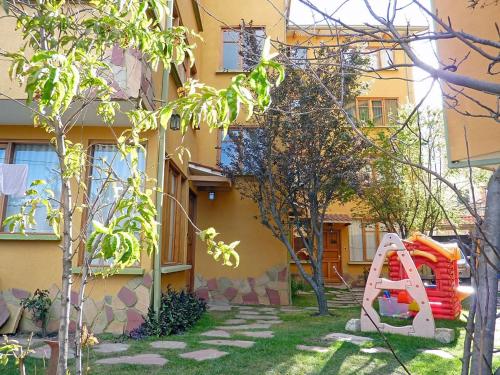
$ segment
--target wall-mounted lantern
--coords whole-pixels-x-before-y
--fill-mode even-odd
[[[208,199],[212,201],[214,201],[216,197],[215,191],[210,191],[208,194]]]
[[[180,115],[176,114],[173,114],[170,119],[170,129],[176,131],[180,130],[181,120]]]

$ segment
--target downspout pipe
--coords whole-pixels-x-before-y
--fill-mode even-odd
[[[165,162],[166,140],[166,133],[167,129],[159,125],[159,132],[158,159],[157,180],[157,187],[159,190],[156,195],[156,202],[158,229],[158,244],[157,251],[154,255],[153,299],[153,306],[157,319],[159,316],[161,301],[161,253],[163,245],[162,231],[163,215],[163,192],[165,177]],[[162,84],[161,99],[163,106],[168,100],[170,68],[171,66],[163,67]],[[166,30],[172,29],[173,23],[173,10],[174,0],[167,0],[168,13],[166,17]]]

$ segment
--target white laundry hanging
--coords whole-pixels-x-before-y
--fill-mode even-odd
[[[20,197],[24,196],[26,189],[27,180],[28,172],[28,164],[0,164],[0,194],[4,195],[8,195],[16,197]]]

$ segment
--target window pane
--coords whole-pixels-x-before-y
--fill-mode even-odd
[[[365,230],[366,252],[366,260],[370,261],[374,259],[373,258],[376,252],[378,244],[377,245],[376,234],[376,226],[375,224],[365,225]]]
[[[240,68],[240,67],[239,44],[235,43],[224,43],[223,50],[223,69],[228,70],[236,70]]]
[[[359,115],[358,113],[359,120],[363,121],[367,121],[370,119],[369,114],[369,102],[366,100],[362,100],[358,101],[358,107]]]
[[[394,120],[398,113],[398,103],[397,99],[386,99],[385,102],[385,106],[386,112],[385,117],[386,123],[387,125],[390,121],[394,121]]]
[[[390,67],[395,64],[394,63],[394,50],[390,49],[382,49],[384,50],[380,50],[380,54],[381,66],[383,68]]]
[[[169,224],[168,252],[167,261],[170,262],[174,262],[174,246],[176,234],[175,232],[176,224],[176,203],[173,199],[169,199],[169,218],[168,216]],[[177,192],[177,186],[178,174],[174,170],[170,169],[169,178],[168,193],[172,196],[178,199]]]
[[[369,65],[371,68],[375,70],[380,68],[379,57],[379,51],[377,50],[369,50],[367,55],[369,59]]]
[[[349,227],[350,252],[350,261],[363,261],[363,248],[362,231],[361,220],[354,220]]]
[[[307,64],[307,48],[303,47],[291,47],[290,50],[290,60],[294,63],[296,67],[305,67]]]
[[[116,145],[100,144],[95,144],[93,148],[92,168],[90,186],[90,195],[89,199],[90,203],[90,207],[94,208],[89,216],[87,230],[90,234],[93,229],[91,222],[95,220],[103,223],[107,221],[111,209],[116,201],[123,194],[123,190],[127,188],[126,183],[127,178],[130,177],[130,158],[122,159]],[[143,150],[139,150],[139,156],[138,169],[142,174],[145,170],[145,159]],[[103,265],[110,264],[112,260],[105,261],[101,259],[94,259],[92,265]]]
[[[5,160],[5,150],[4,148],[0,148],[0,163],[3,164]]]
[[[229,167],[232,162],[236,160],[237,156],[237,148],[234,140],[236,136],[237,138],[241,130],[230,130],[224,139],[223,138],[221,143],[220,166],[223,167]]]
[[[49,198],[49,195],[44,190],[50,188],[58,199],[61,193],[60,186],[59,171],[59,165],[57,155],[52,146],[48,144],[18,144],[14,146],[13,164],[24,164],[28,165],[27,187],[35,180],[45,180],[48,185],[40,185],[37,189],[40,197]],[[35,216],[36,225],[32,228],[28,228],[26,232],[47,233],[53,233],[52,228],[46,221],[47,211],[43,205],[38,205]],[[19,213],[22,205],[26,200],[26,198],[7,197],[7,202],[5,216],[6,217]],[[0,153],[0,158],[3,162],[5,155],[5,151],[3,148],[0,152],[4,152],[3,159]],[[57,208],[58,204],[52,200],[53,207]]]
[[[223,33],[223,41],[226,42],[239,42],[240,32],[236,30],[224,30]]]
[[[372,100],[372,106],[373,120],[374,124],[379,126],[384,124],[383,123],[383,112],[382,101],[378,100],[374,100],[373,102]]]

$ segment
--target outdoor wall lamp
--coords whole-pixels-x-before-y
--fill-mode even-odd
[[[214,201],[216,196],[215,191],[210,191],[208,194],[208,199],[212,201]]]
[[[181,119],[179,114],[173,114],[170,119],[170,129],[176,131],[180,130]]]

